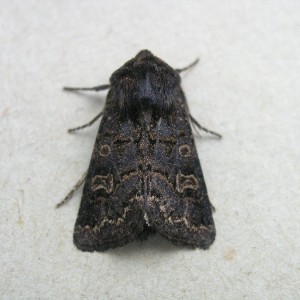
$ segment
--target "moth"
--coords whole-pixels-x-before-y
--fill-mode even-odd
[[[125,245],[131,241],[145,239],[151,232],[157,232],[175,245],[206,249],[213,243],[216,233],[212,212],[212,206],[209,200],[205,183],[196,148],[191,126],[192,123],[200,129],[220,137],[220,135],[203,127],[190,115],[186,99],[180,85],[181,79],[179,74],[197,63],[197,61],[183,69],[174,69],[147,50],[143,50],[113,73],[110,78],[110,84],[97,86],[92,88],[64,88],[70,91],[86,90],[99,91],[109,89],[104,110],[86,125],[69,130],[74,131],[90,125],[102,116],[90,163],[88,170],[71,192],[58,206],[70,199],[75,190],[85,181],[83,194],[74,231],[74,243],[81,251],[100,251]]]

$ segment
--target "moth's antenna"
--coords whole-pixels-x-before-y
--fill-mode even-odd
[[[196,59],[196,60],[187,66],[183,68],[179,69],[174,69],[179,73],[180,73],[189,69],[193,67],[199,62],[199,58]]]
[[[96,91],[96,92],[108,89],[110,88],[110,84],[105,84],[107,85],[103,85],[92,87],[88,88],[90,87],[85,88],[87,87],[63,87],[63,90],[68,91]]]

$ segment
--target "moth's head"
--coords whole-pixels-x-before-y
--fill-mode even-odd
[[[180,95],[180,77],[177,71],[155,56],[149,50],[142,50],[132,59],[127,62],[123,66],[113,73],[110,79],[112,96],[118,102],[121,112],[135,114],[149,109],[161,113],[166,112],[170,110],[174,102]]]

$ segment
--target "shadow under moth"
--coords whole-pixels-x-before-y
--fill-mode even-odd
[[[198,60],[183,69],[174,69],[147,50],[143,50],[113,73],[110,78],[110,84],[87,88],[63,88],[70,91],[86,90],[97,91],[109,89],[104,110],[87,124],[68,131],[71,132],[89,126],[102,116],[90,163],[88,170],[68,195],[57,207],[68,201],[79,186],[85,181],[83,194],[74,231],[74,243],[81,251],[100,251],[125,245],[131,241],[145,239],[151,232],[157,232],[176,245],[207,249],[214,241],[216,232],[212,214],[212,206],[209,200],[205,183],[194,141],[191,124],[202,130],[220,137],[220,135],[203,127],[190,115],[185,97],[180,85],[180,73],[196,64]]]

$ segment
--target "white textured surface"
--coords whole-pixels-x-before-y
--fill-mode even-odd
[[[300,208],[300,4],[298,0],[202,1],[20,1],[2,0],[0,14],[0,160],[1,257],[0,299],[296,299],[300,297]],[[217,229],[217,239],[208,251],[191,251],[173,246],[157,235],[143,244],[133,243],[118,249],[101,253],[84,253],[77,250],[72,242],[72,233],[80,200],[80,193],[65,207],[55,211],[54,206],[68,191],[88,166],[98,125],[74,135],[67,134],[66,129],[85,123],[102,109],[106,93],[82,95],[61,92],[62,85],[88,86],[107,83],[111,73],[145,47],[174,67],[183,67],[200,55],[201,61],[197,67],[183,75],[183,84],[193,115],[205,126],[222,133],[224,138],[221,142],[207,137],[196,141],[211,200],[217,210],[214,216]]]

